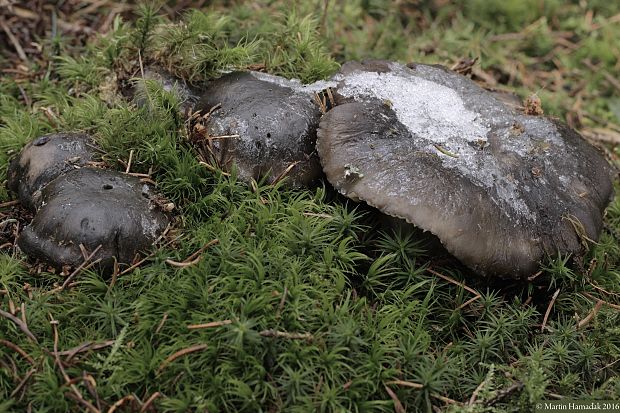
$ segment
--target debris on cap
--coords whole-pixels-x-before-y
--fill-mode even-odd
[[[149,185],[141,183],[139,179],[116,171],[84,167],[61,175],[42,189],[40,206],[33,220],[19,235],[17,242],[21,250],[28,255],[59,267],[67,265],[77,266],[85,262],[84,250],[91,252],[97,250],[91,261],[101,260],[99,265],[104,268],[109,268],[113,263],[115,258],[119,263],[130,264],[137,254],[149,248],[165,229],[170,221],[168,217],[153,200],[156,196]]]
[[[94,160],[97,150],[93,138],[87,134],[79,133],[55,133],[39,137],[28,143],[11,163],[8,169],[8,180],[7,185],[10,190],[17,194],[19,200],[27,208],[34,210],[42,188],[61,174],[84,165]]]
[[[288,186],[297,187],[309,185],[321,175],[321,168],[315,152],[316,130],[322,113],[314,95],[326,86],[321,82],[306,87],[297,81],[257,72],[232,72],[210,83],[196,107],[206,114],[206,135],[202,145],[208,145],[207,151],[218,166],[228,172],[236,168],[240,179],[246,182],[264,179],[271,184],[285,177]]]
[[[583,252],[584,240],[597,240],[602,226],[602,213],[612,197],[611,169],[604,158],[572,129],[550,118],[527,115],[508,105],[467,78],[442,67],[417,64],[406,66],[393,62],[374,61],[366,63],[346,63],[334,79],[339,84],[333,89],[338,105],[322,118],[318,132],[317,148],[326,177],[343,195],[364,201],[389,215],[401,218],[438,236],[449,252],[479,274],[507,278],[524,278],[535,272],[543,256]]]

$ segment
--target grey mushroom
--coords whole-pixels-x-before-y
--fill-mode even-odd
[[[296,187],[309,185],[321,175],[321,168],[315,152],[316,131],[321,115],[321,111],[314,98],[314,92],[324,87],[320,84],[305,86],[298,82],[279,77],[256,72],[235,72],[226,75],[210,83],[196,108],[211,114],[207,117],[208,151],[213,154],[216,162],[224,170],[229,171],[236,165],[240,179],[246,182],[265,178],[271,184],[286,174],[288,186]]]
[[[41,192],[40,206],[32,222],[22,231],[17,242],[20,249],[28,255],[60,267],[64,265],[78,266],[85,260],[80,244],[88,251],[92,252],[99,248],[92,260],[101,260],[101,266],[105,268],[113,264],[114,256],[119,263],[130,264],[138,252],[148,249],[169,224],[169,218],[157,206],[150,186],[142,183],[137,178],[114,171],[86,167],[67,172],[48,184]]]
[[[8,180],[7,184],[10,190],[16,193],[21,203],[26,207],[34,210],[42,188],[61,174],[86,164],[95,158],[97,151],[93,139],[89,135],[81,133],[56,133],[42,136],[28,143],[11,163],[8,169]]]
[[[339,83],[335,90],[339,105],[326,114],[319,125],[317,148],[327,179],[342,193],[351,198],[364,201],[389,215],[401,218],[438,236],[448,251],[479,274],[507,278],[523,278],[537,271],[538,263],[546,255],[581,253],[585,240],[597,240],[602,226],[602,214],[612,195],[611,170],[604,158],[572,129],[553,119],[525,115],[508,106],[467,78],[441,67],[424,65],[405,66],[388,62],[372,62],[368,64],[345,64],[336,79]]]

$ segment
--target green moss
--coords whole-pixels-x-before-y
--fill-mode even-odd
[[[35,361],[32,376],[16,394],[12,394],[33,366],[19,354],[0,343],[0,411],[82,411],[84,407],[73,399],[51,353],[55,336],[49,318],[58,319],[59,349],[65,351],[89,340],[109,345],[64,359],[69,378],[93,376],[96,392],[82,379],[74,383],[84,398],[106,410],[116,401],[131,394],[135,399],[124,406],[138,410],[153,393],[161,393],[152,404],[160,411],[394,411],[396,397],[409,411],[529,411],[539,401],[556,394],[575,399],[612,399],[620,390],[620,335],[618,311],[604,304],[587,324],[579,327],[599,298],[617,306],[620,289],[620,202],[617,196],[607,211],[604,235],[585,258],[560,257],[542,264],[542,273],[530,282],[493,284],[477,278],[406,231],[384,231],[371,210],[345,202],[325,188],[296,191],[260,184],[252,189],[219,172],[206,170],[197,160],[175,95],[148,81],[145,89],[147,105],[139,109],[115,93],[142,65],[157,62],[198,84],[225,71],[259,65],[271,72],[309,82],[328,76],[349,58],[375,57],[451,64],[463,57],[481,57],[481,68],[523,96],[538,91],[548,112],[562,116],[571,113],[575,91],[581,95],[583,111],[614,122],[617,94],[608,87],[601,70],[612,72],[618,53],[610,39],[618,38],[620,28],[607,23],[615,9],[607,3],[594,5],[596,30],[583,23],[584,6],[574,2],[558,9],[556,2],[473,2],[463,9],[451,5],[438,10],[428,1],[415,8],[384,1],[306,2],[290,13],[287,2],[260,1],[186,14],[181,23],[172,23],[148,6],[140,8],[135,25],[115,20],[111,32],[87,45],[80,53],[69,53],[59,41],[49,72],[19,89],[9,77],[0,78],[0,176],[5,177],[8,161],[27,140],[54,130],[83,130],[92,133],[105,151],[102,160],[115,169],[133,153],[132,172],[151,172],[161,191],[177,205],[179,240],[156,250],[144,265],[112,281],[90,270],[79,274],[76,287],[60,292],[51,291],[63,278],[44,269],[36,274],[22,255],[2,252],[0,263],[0,310],[24,304],[28,326],[39,342],[31,342],[13,322],[0,317],[0,339],[19,345]],[[218,239],[194,266],[175,268],[166,259],[180,261],[213,239]],[[580,46],[573,51],[553,35],[571,29],[575,35],[563,38]],[[223,321],[212,328],[189,329],[187,325]],[[600,66],[599,72],[586,68],[581,61],[587,57]],[[10,238],[11,222],[2,222],[0,237]],[[554,84],[546,73],[560,69],[560,84]],[[174,353],[198,345],[197,350],[171,360]],[[488,14],[494,10],[505,20],[500,25]],[[527,31],[501,38],[506,32],[517,31],[529,24]],[[541,328],[554,293],[558,296]],[[452,281],[434,275],[429,269],[451,277]],[[462,287],[462,282],[479,292],[475,295]],[[23,92],[31,99],[31,105],[24,104]],[[477,403],[466,405],[475,392]],[[8,219],[16,212],[5,208]],[[3,189],[0,200],[10,199]]]

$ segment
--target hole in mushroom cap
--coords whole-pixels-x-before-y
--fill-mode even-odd
[[[141,197],[144,187],[138,178],[115,171],[84,167],[62,174],[43,189],[39,208],[33,220],[19,235],[17,242],[23,252],[57,267],[64,265],[78,265],[85,260],[78,245],[82,244],[92,251],[95,246],[102,245],[98,256],[101,260],[97,266],[106,272],[111,269],[114,255],[119,263],[131,263],[136,253],[149,247],[169,223],[168,218],[161,209],[151,207],[149,201]]]
[[[316,130],[321,114],[319,107],[313,99],[313,89],[307,88],[299,83],[284,78],[252,72],[233,72],[209,83],[207,92],[203,96],[195,108],[202,111],[208,111],[215,105],[220,105],[220,110],[210,113],[205,125],[210,136],[227,137],[220,139],[209,149],[212,153],[206,154],[219,160],[224,169],[229,171],[235,164],[240,180],[250,183],[253,180],[259,181],[266,178],[266,182],[272,183],[276,180],[285,179],[285,185],[291,187],[303,186],[314,182],[321,174],[318,158],[312,154],[316,138]]]

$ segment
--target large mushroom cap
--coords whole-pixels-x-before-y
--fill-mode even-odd
[[[373,62],[367,65],[357,63],[343,66],[336,91],[341,104],[326,114],[320,124],[317,147],[323,168],[329,181],[346,196],[366,202],[387,214],[402,218],[438,236],[452,254],[480,274],[519,278],[532,274],[545,254],[575,253],[581,250],[584,237],[597,240],[602,224],[602,213],[612,195],[611,171],[607,162],[573,130],[552,119],[524,115],[507,106],[468,79],[440,67],[421,65],[406,67],[397,63]]]
[[[211,150],[220,166],[228,171],[235,165],[242,180],[248,182],[252,179],[258,180],[266,177],[270,183],[286,173],[289,186],[305,186],[321,175],[320,165],[315,153],[316,131],[321,114],[318,104],[314,100],[314,88],[304,86],[297,82],[278,77],[256,72],[233,72],[210,83],[197,108],[206,112],[213,109],[208,119],[207,131],[211,139]]]
[[[42,188],[61,174],[93,160],[96,155],[96,151],[93,140],[89,135],[81,133],[57,133],[42,136],[28,143],[22,150],[18,157],[11,162],[8,171],[8,188],[16,193],[23,205],[30,209],[35,209]]]
[[[148,248],[164,230],[169,221],[166,215],[158,209],[153,201],[150,187],[142,183],[136,178],[114,171],[90,168],[81,168],[62,175],[47,185],[42,191],[42,204],[31,224],[24,228],[18,239],[18,246],[27,254],[57,266],[82,264],[84,258],[79,244],[91,251],[102,245],[92,260],[101,259],[103,267],[111,265],[113,256],[121,263],[131,263],[137,253]]]

